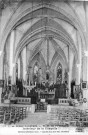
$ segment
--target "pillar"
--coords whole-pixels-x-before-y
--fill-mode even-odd
[[[11,82],[13,85],[13,71],[14,65],[13,60],[14,52],[13,54],[14,50],[14,46],[13,48],[14,44],[14,31],[12,31],[10,37],[10,53],[9,66],[10,67],[9,72],[9,76],[11,76]]]
[[[27,70],[26,67],[27,69],[26,64],[26,57],[27,51],[26,53],[26,48],[25,46],[22,52],[22,56],[23,66],[23,80],[26,81],[27,71]]]
[[[4,79],[3,78],[3,60],[2,51],[0,49],[0,80]],[[2,91],[2,87],[0,87],[0,105],[1,103],[1,97]]]
[[[83,90],[83,98],[86,98],[87,100],[86,104],[88,109],[88,3],[86,0],[84,3],[85,19],[85,31],[84,32],[86,41],[86,45],[83,51],[84,51],[83,64],[83,81],[87,81],[87,89]]]
[[[3,78],[3,53],[0,45],[0,80],[4,79]],[[1,28],[1,22],[2,12],[0,8],[0,10],[0,30]],[[1,100],[2,88],[0,86],[0,103],[1,105]],[[0,32],[0,40],[1,38],[1,30]]]
[[[82,72],[84,72],[86,77],[85,80],[85,82],[86,80],[88,85],[88,2],[86,1],[85,0],[84,4],[85,18],[85,23],[86,29],[85,27],[85,32],[86,46],[84,52],[85,56],[84,57],[84,61],[86,69],[87,70]]]
[[[13,84],[16,84],[16,63],[14,63],[14,60],[16,59],[14,59],[16,47],[15,43],[16,41],[16,30],[14,28],[14,40],[13,53]]]
[[[80,85],[80,64],[76,64],[76,85]]]
[[[27,55],[26,53],[27,59],[27,64],[26,62],[27,68],[27,74],[28,76],[27,77],[29,78],[29,82],[28,82],[30,86],[31,76],[31,70],[30,72],[31,68],[31,65],[29,64],[31,59],[32,54],[32,50],[29,50],[29,48],[27,48]]]
[[[83,89],[83,98],[86,98],[87,100],[87,102],[82,105],[86,108],[87,107],[88,109],[88,72],[87,70],[86,75],[86,76],[85,80],[82,80],[87,82],[87,89]],[[85,51],[84,54],[84,59],[83,59],[85,63],[87,61],[87,63],[84,64],[86,64],[86,69],[88,70],[88,55],[88,51]],[[83,70],[83,72],[84,72],[84,71]]]
[[[76,85],[80,85],[80,78],[81,80],[83,75],[82,74],[82,70],[81,67],[82,69],[81,63],[82,65],[82,58],[81,45],[82,47],[81,39],[80,35],[78,31],[76,31],[77,43],[78,51],[78,55],[79,59],[78,57],[78,63],[76,65],[76,70],[77,68],[76,72],[77,71],[76,84]]]
[[[68,83],[69,93],[69,97],[71,93],[71,86],[72,76],[72,72],[73,60],[74,58],[73,53],[69,47],[69,63],[68,61],[69,68],[68,79]]]
[[[18,79],[20,79],[20,56],[18,59]]]

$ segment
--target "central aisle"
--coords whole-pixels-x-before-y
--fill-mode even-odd
[[[26,117],[23,121],[22,119],[19,123],[16,123],[17,126],[22,125],[43,125],[47,124],[48,116],[48,115],[50,115],[45,112],[37,112],[33,114],[29,113],[27,119]]]

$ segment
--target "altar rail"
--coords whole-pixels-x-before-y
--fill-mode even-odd
[[[17,99],[17,103],[20,104],[31,104],[31,98],[27,98],[19,97]]]
[[[67,105],[68,107],[69,103],[69,99],[58,99],[58,104],[61,105]]]
[[[77,106],[79,105],[79,101],[78,103],[77,99],[71,99],[59,98],[58,100],[58,104],[61,105],[70,106],[68,105]]]
[[[30,105],[31,103],[31,98],[18,97],[14,97],[16,98],[12,98],[9,100],[10,99],[4,100],[4,103],[8,104],[12,103],[15,104],[13,103],[20,104],[25,104]]]

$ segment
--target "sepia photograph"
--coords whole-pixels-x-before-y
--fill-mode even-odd
[[[0,0],[0,135],[36,135],[40,134],[49,135],[69,134],[73,135],[77,134],[88,135],[88,1],[86,0]]]

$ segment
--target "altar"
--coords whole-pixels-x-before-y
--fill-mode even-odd
[[[26,97],[31,98],[31,102],[32,104],[36,104],[37,102],[38,101],[42,99],[44,99],[46,103],[47,102],[49,104],[58,104],[58,98],[67,98],[67,88],[65,84],[56,84],[45,86],[47,85],[39,84],[35,84],[37,85],[29,86],[24,86],[23,95]]]

